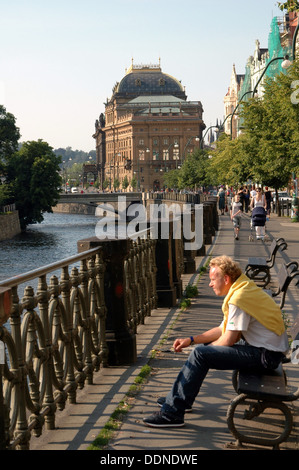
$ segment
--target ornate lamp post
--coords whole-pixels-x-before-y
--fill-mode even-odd
[[[294,173],[293,178],[295,185],[295,190],[293,194],[292,202],[292,206],[291,219],[294,222],[298,222],[298,181],[296,176]],[[298,33],[299,27],[299,20],[296,29],[294,33],[292,47],[292,57],[295,62],[296,56],[296,41]]]
[[[215,128],[216,128],[218,133],[220,130],[223,126],[223,125],[221,126],[217,125],[213,125],[209,127],[208,128],[205,133],[200,140],[199,147],[199,148],[203,148],[204,139],[210,129]]]
[[[245,96],[252,93],[253,98],[254,97],[258,87],[266,72],[271,64],[275,61],[279,60],[283,60],[281,66],[286,69],[287,68],[291,65],[291,63],[287,54],[286,56],[282,57],[276,57],[270,60],[263,72],[259,78],[253,90],[254,91],[248,91],[243,94],[237,105],[234,109],[231,115],[230,130],[230,136],[232,140],[232,137],[233,118],[237,110]]]
[[[137,186],[139,192],[140,190],[140,154],[137,159],[137,167],[138,177]],[[148,148],[147,147],[145,152],[148,153],[150,152],[150,149]]]
[[[185,153],[186,149],[192,140],[193,139],[194,139],[198,142],[200,142],[200,140],[198,136],[193,136],[191,137],[190,137],[185,146],[183,152],[183,161],[185,158]]]

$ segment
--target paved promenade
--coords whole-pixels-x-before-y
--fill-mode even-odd
[[[156,403],[157,398],[166,394],[187,357],[188,349],[181,353],[171,352],[172,341],[177,337],[193,335],[220,324],[222,316],[221,311],[222,298],[217,298],[208,286],[208,273],[201,275],[197,272],[192,275],[184,275],[183,282],[197,284],[199,293],[188,310],[180,312],[179,308],[165,309],[157,309],[138,330],[137,340],[138,350],[138,361],[133,366],[103,369],[95,375],[94,384],[79,392],[77,405],[67,405],[65,410],[57,413],[57,430],[44,432],[40,438],[31,437],[31,450],[85,450],[97,436],[127,391],[142,367],[149,362],[152,350],[156,350],[156,357],[150,361],[153,371],[148,381],[135,399],[120,430],[109,443],[109,450],[128,451],[144,450],[173,451],[229,450],[235,448],[229,444],[235,441],[227,427],[226,420],[226,413],[231,399],[236,396],[231,380],[231,372],[221,371],[210,371],[195,402],[193,412],[185,415],[185,427],[174,429],[157,429],[145,427],[142,421],[144,417],[158,410]],[[229,255],[239,262],[244,269],[250,255],[269,257],[270,242],[249,241],[250,228],[248,216],[244,213],[239,241],[234,241],[231,221],[227,215],[220,216],[220,227],[212,245],[207,248],[206,257],[197,258],[197,267],[203,266],[209,256]],[[268,235],[275,238],[284,237],[288,244],[288,250],[277,254],[276,267],[283,262],[299,260],[299,223],[291,223],[290,219],[273,215],[266,227]],[[280,449],[299,450],[299,405],[298,400],[293,406],[295,421],[293,430],[288,442],[281,445]],[[289,289],[284,310],[286,314],[292,315],[294,310],[298,313],[299,297],[299,290],[294,281]],[[288,365],[292,385],[299,386],[298,366]],[[275,287],[277,267],[272,270],[272,279],[271,284]],[[161,341],[166,335],[168,339],[161,345]],[[251,450],[255,446],[247,446]]]

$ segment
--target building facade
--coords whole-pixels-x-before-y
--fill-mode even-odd
[[[160,65],[136,65],[132,64],[120,82],[115,85],[112,96],[105,104],[105,111],[96,122],[94,137],[96,141],[97,163],[101,188],[134,190],[153,191],[165,188],[163,175],[168,171],[179,168],[187,154],[193,152],[194,148],[199,146],[202,132],[205,127],[202,116],[203,110],[201,101],[188,101],[183,87],[177,79],[163,72]]]
[[[237,121],[235,116],[232,121],[230,116],[233,112],[237,105],[238,101],[238,94],[243,83],[244,75],[240,75],[236,73],[235,64],[233,66],[230,82],[227,94],[224,98],[224,115],[226,119],[224,125],[224,132],[228,134],[232,133],[233,138],[237,138]]]
[[[259,40],[256,40],[253,55],[248,58],[245,71],[245,75],[237,75],[233,68],[229,90],[224,99],[225,132],[230,135],[232,129],[232,138],[236,138],[242,127],[242,123],[239,118],[238,113],[234,114],[232,128],[231,127],[231,121],[229,116],[233,111],[239,102],[247,100],[252,97],[251,93],[257,84],[256,96],[262,97],[264,88],[264,80],[268,77],[274,77],[281,72],[285,72],[282,66],[282,60],[278,60],[271,63],[266,72],[262,80],[259,82],[269,62],[276,57],[283,57],[291,54],[292,37],[294,33],[295,15],[288,14],[281,18],[274,17],[271,22],[268,40],[268,48],[261,48]]]

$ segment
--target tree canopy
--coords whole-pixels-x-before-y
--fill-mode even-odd
[[[167,172],[164,176],[164,181],[167,187],[171,188],[182,189],[186,188],[193,189],[209,184],[210,179],[209,178],[208,170],[209,164],[209,157],[208,152],[204,150],[200,150],[196,149],[192,154],[188,154],[181,166],[180,169]]]
[[[29,224],[43,221],[43,212],[52,212],[52,207],[56,205],[59,198],[59,189],[61,182],[59,171],[60,158],[55,155],[52,148],[45,142],[39,140],[24,143],[19,151],[10,156],[6,165],[6,183],[10,189],[10,194],[11,202],[15,202],[17,210],[19,211],[20,222],[23,229]]]
[[[251,98],[248,102],[244,102],[240,108],[240,114],[243,120],[242,131],[237,139],[231,140],[229,136],[223,136],[218,140],[216,149],[213,153],[210,171],[214,174],[218,183],[227,183],[232,185],[252,180],[278,189],[287,185],[293,172],[298,174],[299,166],[299,105],[297,98],[299,83],[299,63],[297,59],[293,64],[287,74],[282,73],[273,79],[267,79],[264,86],[264,94],[262,98]]]
[[[250,181],[273,187],[277,190],[287,186],[293,173],[298,175],[299,167],[299,62],[297,59],[286,73],[282,73],[272,78],[265,79],[264,88],[264,93],[262,98],[253,97],[246,101],[240,103],[239,112],[242,122],[241,134],[235,139],[231,139],[230,135],[221,134],[214,150],[200,150],[188,155],[179,170],[173,170],[165,174],[164,181],[168,187],[180,189],[187,188],[193,189],[201,186],[225,184],[236,187]]]
[[[0,105],[0,174],[3,174],[6,161],[8,160],[13,153],[17,151],[18,147],[18,142],[20,137],[20,133],[19,129],[16,125],[16,120],[13,114],[7,112],[4,106]]]

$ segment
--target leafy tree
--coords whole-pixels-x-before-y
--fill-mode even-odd
[[[113,184],[114,190],[118,189],[120,185],[120,182],[118,178],[116,177],[113,182]]]
[[[165,173],[164,178],[164,182],[168,188],[173,188],[181,189],[180,186],[180,170],[178,170],[174,169],[176,170],[171,170]]]
[[[104,189],[108,188],[110,183],[108,179],[105,179],[103,182],[103,189]]]
[[[11,188],[9,184],[0,184],[0,209],[1,211],[1,206],[3,206],[9,201],[11,194]]]
[[[193,153],[188,155],[182,165],[181,169],[175,170],[165,173],[164,178],[165,182],[169,188],[175,188],[182,189],[187,188],[194,189],[197,187],[204,186],[210,183],[209,171],[208,170],[210,162],[209,161],[209,157],[206,151],[202,150],[195,150]]]
[[[278,2],[278,4],[279,8],[283,11],[285,9],[289,11],[290,12],[294,11],[299,10],[299,4],[298,0],[288,0],[285,2]]]
[[[194,154],[189,154],[185,160],[180,171],[178,180],[180,189],[184,188],[188,188],[193,189],[199,185],[199,168],[198,161]]]
[[[133,176],[133,178],[131,180],[131,187],[135,190],[137,186],[137,180],[135,176]]]
[[[291,86],[295,79],[299,77],[299,63],[297,60],[293,65],[288,74],[281,74],[273,79],[268,79],[265,85],[264,97],[261,99],[252,98],[249,102],[244,104],[243,116],[244,120],[245,133],[249,147],[256,153],[256,158],[252,160],[252,172],[257,180],[277,189],[287,186],[292,172],[298,172],[299,168],[299,105],[292,103],[291,96],[292,90]]]
[[[122,187],[125,191],[128,187],[129,185],[129,182],[127,176],[125,176],[122,182]]]
[[[61,179],[59,175],[59,168],[60,158],[55,155],[52,148],[45,142],[38,140],[24,143],[19,151],[10,157],[7,166],[7,180],[12,188],[12,197],[19,212],[21,226],[24,230],[29,223],[43,222],[43,212],[52,212],[52,207],[55,206],[59,199],[59,187],[61,183]]]
[[[244,183],[250,179],[275,188],[276,192],[280,188],[287,186],[292,172],[298,173],[299,167],[299,108],[297,96],[298,92],[299,63],[297,59],[293,64],[286,75],[282,73],[273,79],[267,79],[264,86],[264,94],[262,98],[253,98],[241,105],[240,112],[244,123],[241,135],[237,139],[231,140],[229,136],[222,135],[218,141],[216,149],[213,153],[210,167],[211,177],[214,176],[214,184],[227,183],[234,186]]]
[[[5,166],[7,161],[11,156],[18,148],[18,141],[20,137],[19,129],[16,125],[16,121],[14,115],[7,112],[4,106],[0,105],[0,173],[5,174]]]

